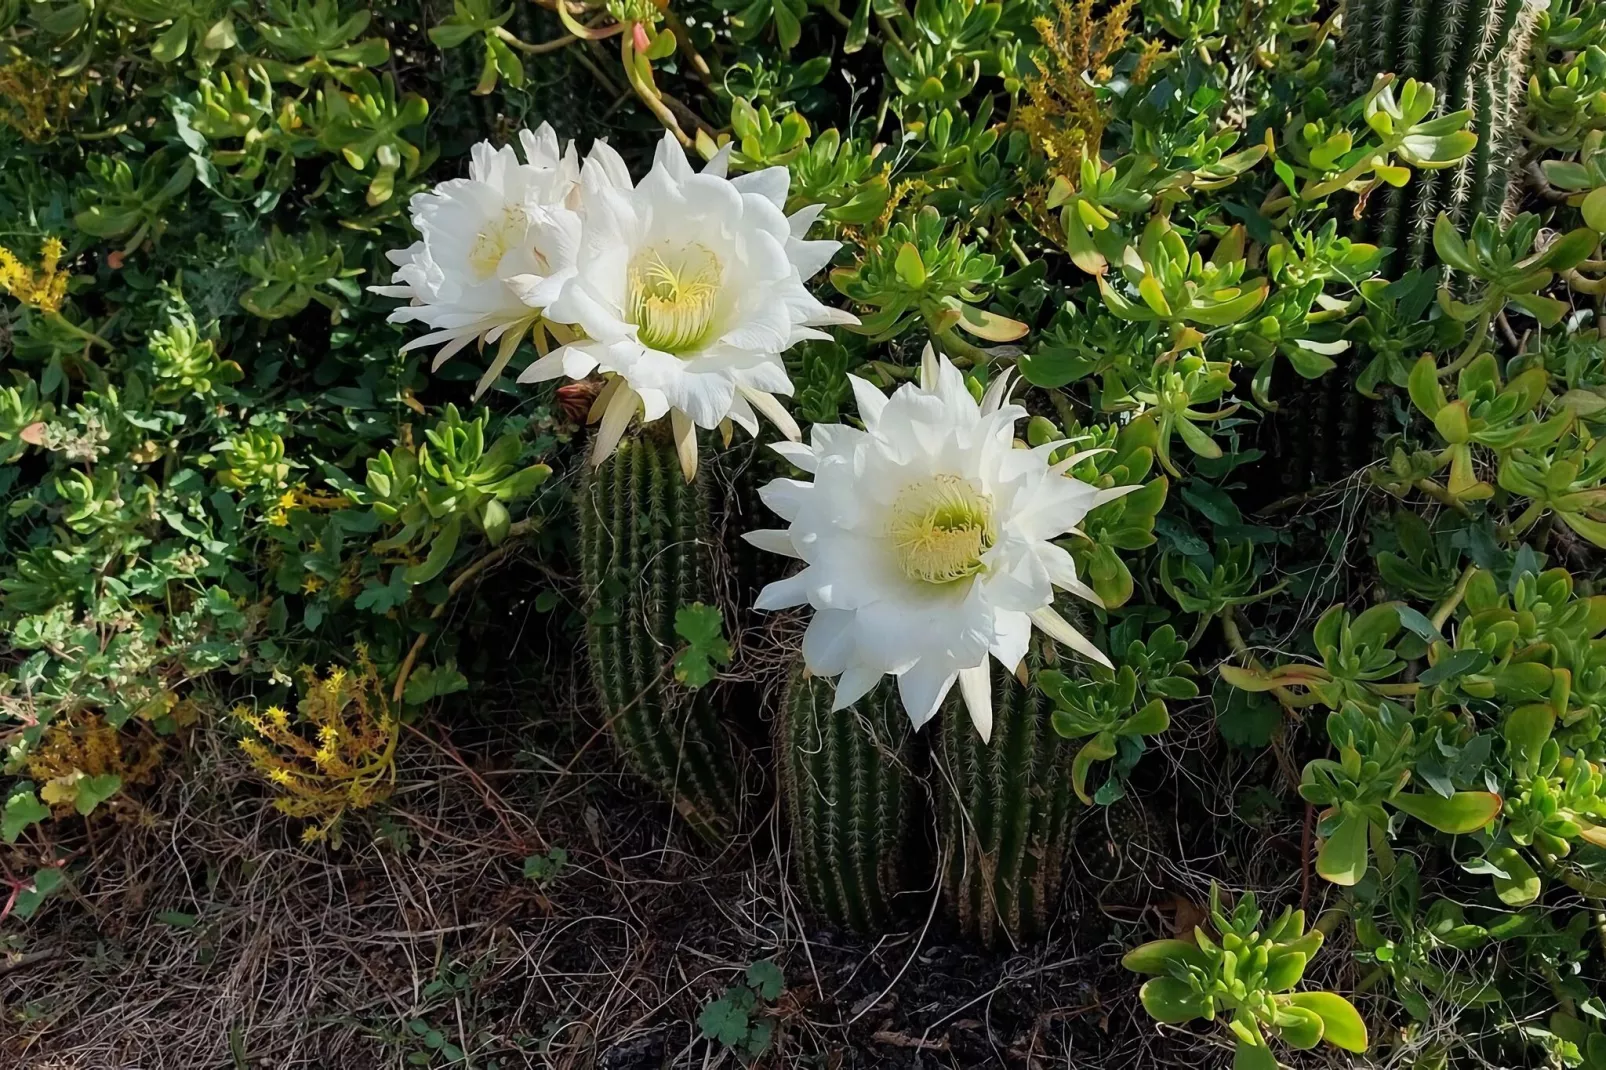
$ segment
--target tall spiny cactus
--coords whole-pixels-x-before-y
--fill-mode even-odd
[[[1432,228],[1439,213],[1444,211],[1463,232],[1478,211],[1493,215],[1506,212],[1511,176],[1521,149],[1519,114],[1527,74],[1529,45],[1540,8],[1533,0],[1346,0],[1344,62],[1354,93],[1365,93],[1379,70],[1433,85],[1443,112],[1471,109],[1478,143],[1471,155],[1449,169],[1417,171],[1404,189],[1375,189],[1368,203],[1365,230],[1367,239],[1395,249],[1388,271],[1400,271],[1433,261]]]
[[[656,786],[699,834],[716,841],[729,834],[741,800],[745,752],[723,723],[714,686],[692,691],[676,683],[668,667],[681,642],[673,630],[677,609],[695,602],[716,604],[715,566],[706,481],[684,482],[673,446],[649,431],[623,442],[614,456],[585,480],[580,492],[580,536],[584,578],[589,598],[586,639],[593,675],[614,738],[632,768]]]
[[[1071,769],[1075,748],[1060,738],[1052,727],[1053,702],[1036,688],[1025,685],[993,663],[994,717],[991,743],[983,742],[962,707],[945,709],[939,717],[939,751],[933,789],[939,801],[941,845],[947,859],[942,886],[949,911],[964,932],[990,947],[1030,941],[1043,933],[1061,890],[1074,800]],[[1051,665],[1066,671],[1052,642],[1035,636],[1027,663],[1031,673]]]
[[[818,677],[806,678],[799,667],[790,680],[777,726],[777,752],[782,765],[781,784],[792,832],[794,861],[803,895],[813,909],[834,924],[872,933],[895,919],[898,892],[929,886],[929,876],[916,876],[917,858],[922,855],[917,816],[924,793],[915,764],[924,751],[898,699],[896,682],[890,677],[848,710],[831,712],[834,682]]]

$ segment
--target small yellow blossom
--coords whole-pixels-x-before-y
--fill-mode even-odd
[[[1100,15],[1094,16],[1095,0],[1056,0],[1057,21],[1039,16],[1033,23],[1046,48],[1046,57],[1037,59],[1038,75],[1026,80],[1027,101],[1017,111],[1017,121],[1061,175],[1076,182],[1084,154],[1097,152],[1109,117],[1096,92],[1096,86],[1114,75],[1107,60],[1119,52],[1127,40],[1127,24],[1136,0],[1118,0]]]
[[[0,287],[24,304],[45,313],[58,313],[66,294],[68,275],[57,270],[65,248],[58,239],[50,237],[42,243],[40,255],[40,266],[37,272],[21,262],[9,248],[0,247]]]
[[[61,814],[70,813],[77,798],[77,784],[86,778],[116,775],[124,789],[150,782],[161,761],[163,750],[162,743],[147,730],[131,726],[119,731],[98,714],[78,713],[51,723],[37,747],[28,755],[25,764],[29,776],[45,785],[41,798]]]
[[[51,69],[21,55],[14,49],[19,58],[0,68],[0,100],[6,105],[0,108],[0,122],[13,127],[28,141],[36,143],[50,139],[57,129],[64,127],[70,111],[85,94],[86,82],[85,77],[61,78]]]
[[[302,696],[293,714],[278,706],[268,707],[260,716],[247,709],[235,710],[236,720],[254,735],[241,741],[240,748],[253,768],[284,793],[272,805],[282,813],[312,822],[303,833],[303,843],[339,842],[339,823],[347,810],[365,808],[387,799],[395,783],[394,755],[401,727],[386,702],[383,685],[365,650],[359,648],[352,669],[337,667],[321,678],[311,668],[303,668]]]

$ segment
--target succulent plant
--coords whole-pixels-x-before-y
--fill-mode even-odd
[[[718,841],[732,833],[741,808],[748,755],[729,727],[715,686],[692,689],[677,685],[668,669],[680,640],[675,629],[676,612],[685,605],[718,603],[707,473],[687,484],[672,444],[646,433],[622,441],[616,454],[588,476],[579,491],[580,535],[583,577],[589,596],[585,646],[611,735],[631,767],[671,801],[680,817],[705,838]]]
[[[899,893],[929,886],[929,877],[917,879],[915,869],[923,853],[917,819],[927,793],[920,776],[925,749],[903,711],[895,682],[890,678],[847,710],[833,711],[831,681],[805,675],[800,666],[793,673],[782,701],[775,746],[781,762],[780,783],[790,824],[799,887],[810,906],[830,922],[870,934],[879,931],[895,919]]]
[[[1394,250],[1385,271],[1423,266],[1434,258],[1432,235],[1435,220],[1444,213],[1455,227],[1464,229],[1478,212],[1498,216],[1507,206],[1513,170],[1522,151],[1521,112],[1529,62],[1529,48],[1541,7],[1526,0],[1492,0],[1486,3],[1446,3],[1439,0],[1359,0],[1346,10],[1346,29],[1341,56],[1355,92],[1367,90],[1379,70],[1431,86],[1445,112],[1469,111],[1476,145],[1452,167],[1423,171],[1402,186],[1377,191],[1367,204],[1364,230],[1369,240]]]

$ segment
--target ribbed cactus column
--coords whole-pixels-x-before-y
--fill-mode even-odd
[[[1374,189],[1367,206],[1365,234],[1369,240],[1396,249],[1386,270],[1393,272],[1425,264],[1434,258],[1430,231],[1438,214],[1445,211],[1462,230],[1478,211],[1497,215],[1506,207],[1512,173],[1521,149],[1520,111],[1528,68],[1529,43],[1539,11],[1535,0],[1347,0],[1342,58],[1354,92],[1363,94],[1380,71],[1434,85],[1443,111],[1472,110],[1478,143],[1470,157],[1453,167],[1436,171],[1417,171],[1404,189]]]
[[[681,643],[673,628],[678,608],[696,602],[717,605],[708,491],[704,478],[686,485],[673,446],[650,431],[624,441],[611,459],[585,479],[579,494],[580,532],[583,573],[588,595],[586,644],[595,683],[614,738],[633,769],[655,785],[699,834],[716,841],[729,834],[741,800],[745,752],[721,720],[716,686],[692,691],[676,683],[668,667]]]
[[[942,845],[947,861],[942,884],[949,912],[966,934],[990,947],[1029,941],[1042,934],[1061,892],[1074,798],[1070,771],[1075,749],[1055,733],[1050,722],[1054,703],[1035,688],[1028,688],[994,663],[994,719],[991,743],[983,743],[961,704],[939,714],[938,761],[932,777],[940,811]],[[1059,660],[1052,643],[1036,637],[1028,661],[1032,671]],[[1054,666],[1070,672],[1066,662]]]
[[[930,886],[930,874],[917,875],[918,861],[924,854],[916,819],[925,792],[915,765],[924,751],[899,701],[895,681],[889,678],[848,710],[831,712],[834,681],[817,677],[805,678],[799,667],[789,683],[777,725],[776,745],[799,885],[809,905],[831,923],[867,933],[878,932],[897,917],[899,892]]]

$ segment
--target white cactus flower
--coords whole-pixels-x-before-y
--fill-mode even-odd
[[[635,187],[620,178],[621,167],[587,163],[580,196],[581,229],[573,270],[547,308],[547,320],[572,326],[578,339],[535,361],[519,378],[523,382],[584,378],[600,370],[608,380],[593,412],[602,419],[591,457],[596,464],[609,456],[637,412],[649,423],[668,414],[686,478],[696,472],[696,428],[714,429],[731,421],[756,435],[759,411],[795,440],[799,428],[776,398],[794,391],[780,354],[802,339],[828,337],[814,327],[858,320],[815,300],[803,283],[827,264],[841,243],[803,240],[820,207],[812,206],[787,217],[783,211],[789,180],[786,168],[775,167],[729,180],[725,175],[727,152],[722,151],[699,173],[693,172],[680,145],[667,133],[649,174]]]
[[[510,145],[496,150],[488,141],[473,146],[468,178],[450,180],[413,197],[409,207],[420,239],[408,248],[386,254],[397,267],[391,285],[371,287],[373,292],[411,301],[389,315],[390,322],[421,322],[432,330],[404,344],[403,351],[438,345],[434,369],[471,343],[500,342],[496,359],[479,384],[476,396],[495,379],[572,270],[580,226],[573,208],[578,199],[581,169],[572,143],[563,150],[549,124],[520,133],[524,162]],[[623,167],[602,167],[599,161],[598,173],[615,172]],[[605,157],[618,158],[604,146],[599,146]]]
[[[1014,671],[1024,659],[1033,626],[1096,662],[1110,665],[1104,655],[1052,608],[1057,587],[1096,603],[1096,594],[1078,578],[1071,554],[1051,540],[1073,531],[1090,510],[1135,488],[1098,489],[1064,474],[1084,453],[1050,466],[1049,457],[1064,441],[1031,449],[1015,448],[1012,428],[1028,412],[1007,400],[1008,374],[995,380],[979,404],[971,395],[959,370],[927,347],[918,384],[905,384],[889,398],[862,379],[850,377],[865,430],[838,424],[813,426],[809,444],[781,443],[773,447],[813,480],[778,479],[761,490],[763,501],[790,525],[745,535],[755,546],[804,560],[805,569],[762,590],[756,607],[770,611],[807,604],[814,610],[803,644],[804,663],[816,675],[839,676],[833,707],[843,709],[871,690],[886,673],[898,676],[902,704],[917,728],[933,717],[956,680],[981,738],[989,740],[993,723],[989,655]]]

